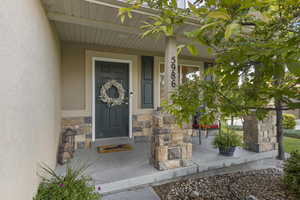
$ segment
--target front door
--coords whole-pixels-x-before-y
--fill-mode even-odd
[[[96,139],[102,138],[123,137],[129,137],[129,100],[128,96],[129,86],[129,63],[122,63],[102,61],[95,61],[95,113],[95,135]],[[106,100],[101,97],[101,89],[105,83],[115,81],[121,84],[121,86],[119,84],[119,90],[116,86],[112,86],[104,91],[106,91],[106,96],[110,98],[115,100],[120,99],[120,87],[124,89],[125,93],[121,104],[113,105],[106,102]]]

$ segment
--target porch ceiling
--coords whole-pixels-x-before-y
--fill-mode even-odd
[[[48,17],[54,24],[62,41],[78,42],[118,48],[134,49],[139,50],[164,53],[164,49],[165,43],[163,38],[154,38],[148,37],[141,39],[140,34],[141,32],[139,28],[146,19],[147,19],[148,15],[137,13],[133,13],[134,17],[130,20],[126,19],[123,25],[117,16],[118,12],[118,6],[124,6],[125,4],[119,1],[113,0],[42,0],[47,13]],[[207,48],[204,46],[197,45],[200,53],[198,57],[211,60],[212,56],[207,52]],[[193,24],[186,24],[180,31],[181,33],[192,28]],[[179,43],[184,43],[188,41],[185,38],[178,36]],[[183,55],[191,56],[187,51],[183,51]],[[96,3],[100,1],[100,5]]]

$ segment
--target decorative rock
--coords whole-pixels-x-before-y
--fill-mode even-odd
[[[193,191],[190,193],[190,197],[193,198],[198,198],[200,195],[200,193],[196,191]]]
[[[255,196],[251,195],[248,196],[244,199],[247,200],[257,200],[257,198]]]
[[[296,198],[283,187],[281,179],[283,171],[275,169],[265,169],[261,170],[245,171],[207,177],[185,179],[163,185],[157,186],[153,189],[165,200],[242,200],[240,199],[249,200],[296,200]]]

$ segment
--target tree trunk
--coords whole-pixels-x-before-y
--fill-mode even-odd
[[[276,120],[277,136],[278,150],[278,154],[277,159],[281,160],[285,160],[284,146],[283,143],[283,119],[282,102],[279,100],[275,100],[276,116]]]

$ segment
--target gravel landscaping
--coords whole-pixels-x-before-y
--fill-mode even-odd
[[[155,186],[154,189],[162,200],[295,200],[297,199],[287,192],[281,181],[282,171],[275,169],[265,169],[261,170],[257,170],[242,172],[231,173],[229,174],[212,176],[200,178],[192,178],[175,182],[168,183],[160,186]]]

